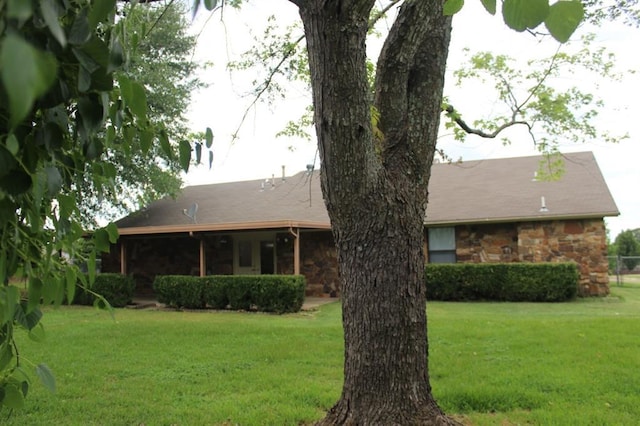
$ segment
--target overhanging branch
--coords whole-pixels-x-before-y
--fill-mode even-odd
[[[481,137],[490,139],[495,138],[503,131],[508,128],[518,125],[524,125],[528,130],[535,143],[535,138],[532,131],[532,126],[529,122],[513,119],[499,126],[492,132],[487,132],[481,129],[474,128],[470,126],[463,120],[458,112],[452,105],[449,104],[442,110],[448,114],[446,115],[450,118],[464,131],[469,134],[473,134]]]

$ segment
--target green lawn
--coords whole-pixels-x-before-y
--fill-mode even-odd
[[[49,339],[45,345],[21,339],[21,352],[33,362],[45,361],[56,374],[58,390],[53,396],[35,381],[24,409],[7,419],[7,411],[0,413],[0,425],[203,425],[207,424],[278,425],[308,423],[321,417],[340,395],[342,375],[342,336],[339,304],[333,302],[316,312],[282,316],[262,314],[117,310],[115,322],[107,313],[90,308],[66,307],[45,312],[45,325]],[[612,286],[612,296],[605,299],[589,299],[560,304],[480,303],[432,303],[428,304],[432,383],[436,397],[446,411],[471,425],[520,424],[562,425],[630,425],[640,420],[640,368],[640,284],[626,284],[622,287]]]

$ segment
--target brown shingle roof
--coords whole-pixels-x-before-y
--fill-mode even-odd
[[[497,222],[614,216],[620,214],[591,152],[564,154],[565,174],[557,181],[535,181],[534,172],[539,169],[540,156],[472,161],[455,164],[434,164],[430,184],[430,197],[425,225],[438,225],[468,223]],[[329,221],[323,201],[317,171],[311,177],[302,172],[284,180],[277,178],[274,183],[256,180],[186,187],[177,199],[165,199],[152,203],[149,207],[116,222],[122,234],[146,234],[151,233],[220,230],[277,228],[290,226],[329,229]],[[199,204],[195,223],[182,212],[195,203]],[[541,212],[541,197],[544,197],[548,211]]]

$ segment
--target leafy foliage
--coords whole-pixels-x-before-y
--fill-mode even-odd
[[[123,20],[116,20],[115,0],[98,1],[80,0],[74,1],[44,0],[39,2],[31,1],[0,2],[0,383],[0,408],[16,409],[23,405],[30,383],[14,338],[14,330],[26,330],[31,338],[40,340],[44,338],[39,304],[60,304],[64,299],[73,300],[77,281],[88,290],[95,282],[97,253],[108,250],[119,234],[114,225],[96,229],[85,245],[81,205],[84,194],[79,189],[89,184],[97,197],[117,192],[118,158],[145,158],[157,137],[161,141],[160,150],[168,158],[176,158],[166,132],[148,117],[149,104],[144,85],[122,71],[127,63],[128,37]],[[48,389],[56,389],[53,377],[45,364],[35,366],[35,373]],[[27,286],[24,296],[9,280],[24,280]],[[88,275],[80,274],[80,264],[87,265]]]
[[[125,150],[105,152],[102,158],[116,169],[115,178],[105,177],[114,181],[114,185],[97,186],[91,170],[86,171],[82,185],[76,191],[82,195],[79,208],[87,226],[94,226],[96,219],[109,220],[138,209],[166,195],[176,196],[182,183],[180,172],[187,167],[191,158],[192,144],[185,114],[188,108],[192,93],[202,87],[203,83],[197,78],[198,64],[193,61],[191,54],[195,45],[195,37],[187,34],[188,22],[185,16],[186,10],[181,2],[136,5],[126,4],[118,14],[124,28],[123,51],[127,53],[123,66],[115,73],[123,96],[137,114],[144,113],[153,126],[162,127],[166,145],[154,144],[154,134],[148,131],[142,132],[137,141],[141,155],[131,155]],[[196,149],[202,147],[201,139],[196,142]],[[113,142],[123,143],[117,135]],[[95,212],[100,212],[100,217],[96,218]]]
[[[640,257],[640,242],[632,230],[626,230],[617,235],[614,243],[616,255],[626,257]],[[623,263],[628,270],[632,270],[640,263],[640,259],[634,258],[623,258]]]
[[[533,142],[540,152],[547,154],[548,159],[539,172],[539,178],[552,177],[561,173],[558,160],[558,147],[562,142],[581,143],[591,140],[617,143],[628,135],[612,135],[605,129],[597,128],[593,123],[604,106],[603,101],[584,88],[568,83],[567,75],[592,75],[616,81],[620,76],[615,70],[615,57],[603,48],[592,49],[593,34],[582,37],[579,49],[571,53],[558,50],[555,54],[548,58],[528,60],[525,67],[519,67],[513,58],[488,52],[482,52],[471,55],[467,66],[455,71],[456,84],[461,87],[478,82],[484,85],[492,85],[498,99],[503,106],[491,117],[474,120],[471,124],[464,121],[463,115],[452,106],[452,99],[447,99],[443,108],[446,112],[445,127],[452,131],[455,139],[463,142],[470,133],[487,138],[499,137],[508,127],[520,126],[526,128]],[[503,143],[510,144],[510,139],[503,137]]]

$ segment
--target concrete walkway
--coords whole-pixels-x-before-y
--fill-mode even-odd
[[[134,295],[132,304],[127,306],[128,308],[135,309],[159,309],[166,308],[164,304],[160,303],[152,297],[135,297]],[[320,297],[306,297],[301,310],[304,311],[312,311],[325,304],[340,301],[340,298]]]

